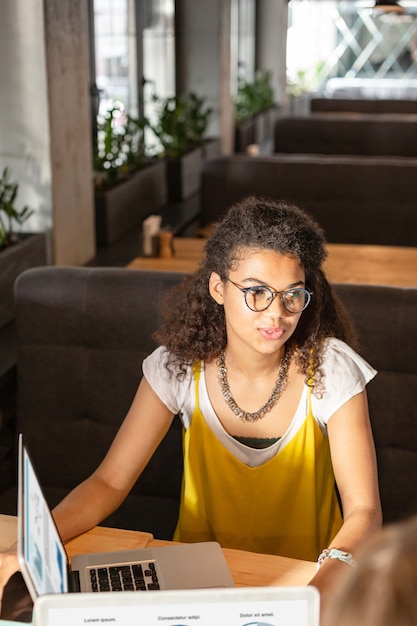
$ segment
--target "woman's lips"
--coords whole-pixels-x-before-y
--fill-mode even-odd
[[[284,334],[285,330],[284,328],[280,327],[264,327],[259,329],[259,331],[262,335],[265,338],[269,340],[276,340],[281,339]]]

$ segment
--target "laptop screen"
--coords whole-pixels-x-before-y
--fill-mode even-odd
[[[50,511],[43,494],[28,453],[21,441],[19,447],[20,462],[19,485],[19,509],[18,513],[19,523],[18,554],[23,575],[33,598],[45,593],[65,593],[68,589],[67,556]]]

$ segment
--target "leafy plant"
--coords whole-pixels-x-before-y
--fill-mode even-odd
[[[271,71],[259,71],[255,74],[255,78],[252,82],[241,80],[239,83],[238,90],[234,100],[235,118],[238,124],[274,106],[275,102],[273,89],[271,83]]]
[[[162,99],[154,94],[153,101],[156,105],[157,113],[157,120],[150,127],[162,146],[165,158],[178,158],[193,148],[203,144],[209,120],[213,110],[206,106],[204,99],[192,92],[185,95],[174,96]]]
[[[33,210],[29,210],[27,206],[19,210],[15,207],[16,198],[18,193],[19,183],[11,182],[9,169],[5,166],[0,183],[0,251],[19,241],[19,237],[14,230],[14,223],[21,225],[33,214]]]
[[[148,125],[146,118],[138,119],[124,113],[124,108],[122,104],[116,102],[107,112],[104,118],[98,126],[97,141],[97,147],[94,157],[94,164],[96,187],[111,187],[125,179],[131,174],[149,164],[150,158],[147,151],[145,141],[145,130]]]

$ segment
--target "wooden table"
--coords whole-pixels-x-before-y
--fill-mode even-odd
[[[316,565],[312,562],[271,555],[260,554],[231,549],[223,549],[224,554],[236,586],[295,586],[307,584],[315,574]],[[122,549],[131,549],[167,545],[171,542],[154,539],[151,533],[101,527],[97,527],[67,543],[66,547],[69,558],[76,554],[103,551],[112,551]],[[16,539],[17,518],[13,516],[0,515],[0,548],[5,548],[14,543]]]
[[[369,284],[410,287],[417,287],[417,248],[348,244],[327,244],[328,256],[323,267],[330,282]],[[127,267],[132,269],[187,272],[194,272],[203,256],[203,250],[206,240],[202,238],[175,238],[173,243],[175,253],[172,258],[147,258],[137,257],[130,262]]]

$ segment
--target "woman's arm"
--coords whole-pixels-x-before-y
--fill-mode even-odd
[[[364,391],[349,399],[328,421],[328,433],[334,473],[342,504],[344,524],[329,545],[322,548],[335,548],[350,553],[354,556],[357,549],[368,537],[381,527],[382,517],[379,493],[375,450],[369,416],[366,392]],[[321,593],[322,604],[326,605],[326,595],[329,594],[339,574],[343,574],[350,565],[334,559],[326,559],[311,582]]]
[[[92,528],[118,508],[130,491],[168,430],[173,420],[173,415],[162,402],[143,377],[130,408],[122,424],[103,461],[91,476],[74,489],[52,512],[62,538],[66,541]]]
[[[77,487],[54,509],[53,514],[62,538],[65,541],[86,531],[98,524],[117,508],[126,497],[166,433],[172,423],[173,415],[161,401],[143,377],[128,413],[121,426],[105,458],[93,474]],[[4,587],[11,576],[19,567],[15,545],[0,552],[0,599]]]

